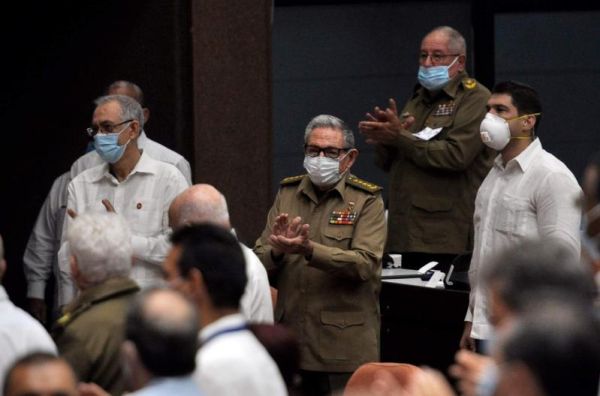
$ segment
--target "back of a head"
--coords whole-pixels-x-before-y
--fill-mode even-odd
[[[549,396],[568,396],[576,394],[582,396],[597,396],[600,374],[600,331],[597,320],[586,312],[570,305],[554,302],[540,306],[536,312],[529,312],[521,317],[518,321],[504,336],[499,342],[503,364],[521,363],[529,370],[544,393]]]
[[[91,284],[97,284],[114,277],[127,277],[131,271],[132,248],[130,240],[131,236],[130,231],[124,219],[118,214],[108,212],[106,213],[84,213],[77,216],[73,221],[68,231],[67,237],[72,255],[76,257],[79,270],[87,282]]]
[[[144,95],[142,89],[136,84],[132,82],[124,80],[117,80],[112,83],[107,87],[105,91],[105,95],[113,95],[118,94],[128,96],[136,100],[140,105],[140,106],[144,107]]]
[[[3,395],[8,396],[14,396],[44,394],[71,396],[77,395],[77,379],[75,373],[65,360],[52,354],[44,352],[32,352],[16,360],[7,371],[4,378]]]
[[[518,246],[502,253],[487,265],[482,267],[480,275],[483,284],[494,287],[505,305],[514,312],[519,313],[535,300],[542,298],[545,294],[559,300],[561,296],[584,306],[591,306],[596,296],[597,292],[591,272],[579,259],[574,257],[572,253],[556,241],[552,240],[533,240],[524,242]]]
[[[185,190],[176,197],[171,204],[169,211],[169,218],[170,226],[174,229],[193,224],[210,223],[227,229],[231,228],[227,204],[225,197],[214,187],[208,184],[198,184],[192,186]]]
[[[536,116],[536,131],[540,124],[542,116],[542,105],[537,91],[529,85],[520,82],[512,81],[504,81],[496,84],[492,90],[492,94],[505,94],[511,96],[513,105],[517,108],[519,116],[520,115],[532,114],[541,113]]]
[[[213,306],[217,308],[228,309],[239,309],[240,300],[244,292],[247,280],[244,257],[238,241],[231,233],[223,228],[210,224],[195,224],[176,230],[171,237],[172,245],[181,247],[181,253],[178,263],[179,271],[182,277],[188,277],[190,272],[194,268],[200,272]]]
[[[142,364],[151,374],[157,377],[184,376],[192,373],[195,368],[195,358],[198,345],[199,324],[195,308],[179,293],[170,289],[150,289],[138,294],[131,304],[126,316],[125,339],[131,341],[135,346]]]

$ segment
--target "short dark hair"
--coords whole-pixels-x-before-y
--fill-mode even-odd
[[[24,366],[35,365],[39,365],[54,362],[58,362],[63,363],[70,368],[72,367],[62,358],[51,353],[38,351],[33,351],[15,360],[6,372],[5,377],[4,375],[3,395],[7,395],[10,388],[12,376],[17,369]],[[77,382],[77,377],[74,371],[71,369],[74,381]]]
[[[596,396],[598,391],[600,368],[600,333],[597,319],[587,311],[571,305],[553,301],[551,305],[540,306],[538,311],[529,313],[521,317],[500,342],[501,352],[505,363],[519,362],[523,364],[530,370],[545,394],[549,396],[569,396],[573,394],[585,396]]]
[[[531,240],[525,241],[516,247],[503,252],[495,259],[481,268],[481,279],[484,285],[494,285],[498,290],[499,296],[509,309],[515,312],[522,312],[532,301],[540,298],[544,295],[561,295],[572,300],[577,301],[586,306],[592,305],[597,293],[591,270],[586,266],[565,247],[553,239],[544,240]]]
[[[188,277],[192,268],[198,269],[201,273],[213,306],[217,308],[228,308],[239,309],[241,298],[244,292],[247,281],[244,256],[238,241],[231,232],[212,224],[195,224],[180,228],[173,233],[171,239],[174,246],[178,246],[182,248],[178,264],[179,271],[182,277]]]
[[[512,81],[504,81],[496,84],[492,90],[492,94],[506,94],[511,96],[513,105],[516,107],[519,115],[539,113],[536,117],[536,128],[540,126],[542,115],[542,106],[537,91],[530,86],[520,82]]]
[[[189,313],[182,318],[173,319],[173,318],[161,317],[157,314],[147,314],[146,301],[150,295],[159,291],[167,290],[172,293],[177,293],[175,290],[154,288],[145,290],[136,296],[130,305],[126,316],[125,339],[134,343],[144,366],[156,377],[180,376],[192,373],[195,369],[195,359],[198,346],[198,339],[199,325],[195,309],[190,305]]]

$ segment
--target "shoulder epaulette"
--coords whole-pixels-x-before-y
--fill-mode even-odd
[[[475,79],[471,78],[464,78],[462,81],[462,83],[466,90],[467,89],[473,89],[477,86],[477,82]]]
[[[352,175],[350,175],[346,180],[347,184],[349,184],[357,188],[367,191],[371,193],[375,193],[381,190],[383,188],[375,184],[368,182],[357,177]]]
[[[294,184],[299,182],[303,179],[304,175],[297,175],[299,176],[295,176],[287,177],[281,180],[280,184],[283,185],[287,185]]]

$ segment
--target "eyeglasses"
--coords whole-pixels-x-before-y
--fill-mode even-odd
[[[419,54],[419,61],[420,63],[424,63],[427,61],[427,57],[431,59],[432,64],[439,64],[443,62],[443,60],[449,57],[455,57],[461,55],[459,54],[443,54],[437,53],[429,54],[424,52]]]
[[[340,156],[341,153],[350,149],[349,147],[344,148],[328,147],[322,148],[317,146],[311,145],[304,145],[304,151],[305,155],[311,157],[315,157],[319,156],[322,151],[324,155],[329,158],[336,159]]]
[[[119,126],[135,120],[132,119],[127,120],[117,124],[113,124],[109,122],[105,122],[98,125],[94,125],[86,129],[86,133],[91,137],[93,137],[99,133],[107,134],[114,133],[114,129]]]

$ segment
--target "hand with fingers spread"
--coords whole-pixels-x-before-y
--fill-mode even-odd
[[[289,215],[285,212],[276,217],[271,234],[268,241],[272,247],[273,256],[279,256],[284,253],[291,254],[301,254],[307,256],[312,255],[312,244],[309,238],[309,225],[302,223],[302,217],[296,217],[289,223]]]
[[[373,114],[369,113],[366,114],[367,120],[359,122],[359,128],[361,132],[366,138],[367,144],[393,144],[401,134],[408,136],[412,136],[407,129],[414,123],[415,118],[409,114],[398,115],[397,106],[395,100],[390,98],[389,101],[389,107],[382,111],[378,106],[374,108]]]

